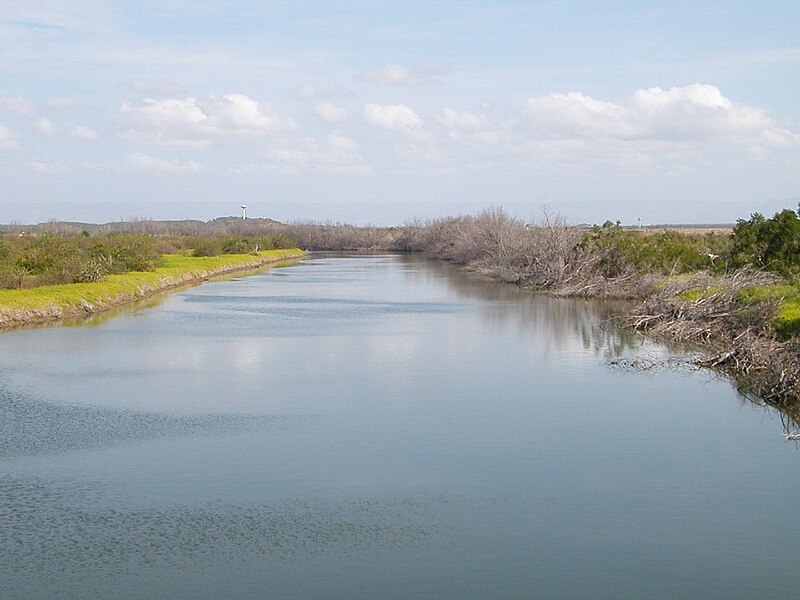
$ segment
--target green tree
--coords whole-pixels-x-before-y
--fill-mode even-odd
[[[740,219],[734,229],[731,238],[730,260],[732,265],[737,267],[754,266],[776,272],[786,276],[796,276],[800,271],[800,218],[796,212],[789,209],[785,209],[768,219],[759,213],[755,213],[747,220]]]

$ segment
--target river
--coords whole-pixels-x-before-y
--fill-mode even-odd
[[[742,399],[729,381],[681,365],[680,352],[603,324],[615,307],[605,303],[535,296],[416,256],[312,256],[300,263],[176,292],[154,306],[130,308],[110,318],[80,325],[11,331],[0,335],[0,598],[214,599],[219,598],[631,598],[789,598],[800,593],[798,446],[784,440],[780,414]],[[664,365],[671,356],[673,367],[635,370],[614,365],[621,356]]]

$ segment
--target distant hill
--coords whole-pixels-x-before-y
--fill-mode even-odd
[[[64,221],[49,221],[44,223],[24,225],[0,225],[0,232],[9,232],[14,231],[35,233],[49,231],[70,234],[79,234],[85,231],[91,234],[96,233],[122,232],[133,233],[145,233],[159,235],[256,235],[270,231],[283,224],[278,221],[267,218],[249,218],[244,221],[241,217],[230,216],[216,218],[209,221],[191,220],[162,220],[140,219],[112,222],[101,224]]]

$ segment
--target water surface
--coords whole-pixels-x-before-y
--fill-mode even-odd
[[[0,334],[0,598],[792,598],[800,586],[800,538],[793,524],[800,501],[797,446],[782,439],[779,415],[744,401],[730,384],[701,371],[665,369],[642,373],[613,367],[608,361],[620,356],[671,357],[675,352],[601,324],[614,307],[600,303],[533,296],[418,258],[384,255],[364,257],[322,256],[236,280],[214,282],[169,296],[157,307],[131,310],[94,326],[33,329]]]

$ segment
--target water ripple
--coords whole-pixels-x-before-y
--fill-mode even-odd
[[[24,587],[24,581],[55,572],[68,573],[70,579],[80,576],[90,578],[111,573],[134,573],[144,567],[166,567],[174,569],[201,563],[214,564],[239,562],[245,557],[284,561],[325,554],[361,556],[382,548],[415,548],[439,530],[426,513],[426,503],[408,499],[376,499],[348,502],[293,500],[271,503],[242,505],[215,503],[196,506],[97,507],[90,484],[7,477],[0,479],[0,521],[3,525],[3,534],[0,538],[0,574]]]
[[[314,417],[215,414],[205,415],[175,415],[95,407],[59,404],[29,397],[5,388],[0,388],[0,457],[59,453],[74,450],[97,449],[122,444],[162,438],[225,434],[285,428]]]

